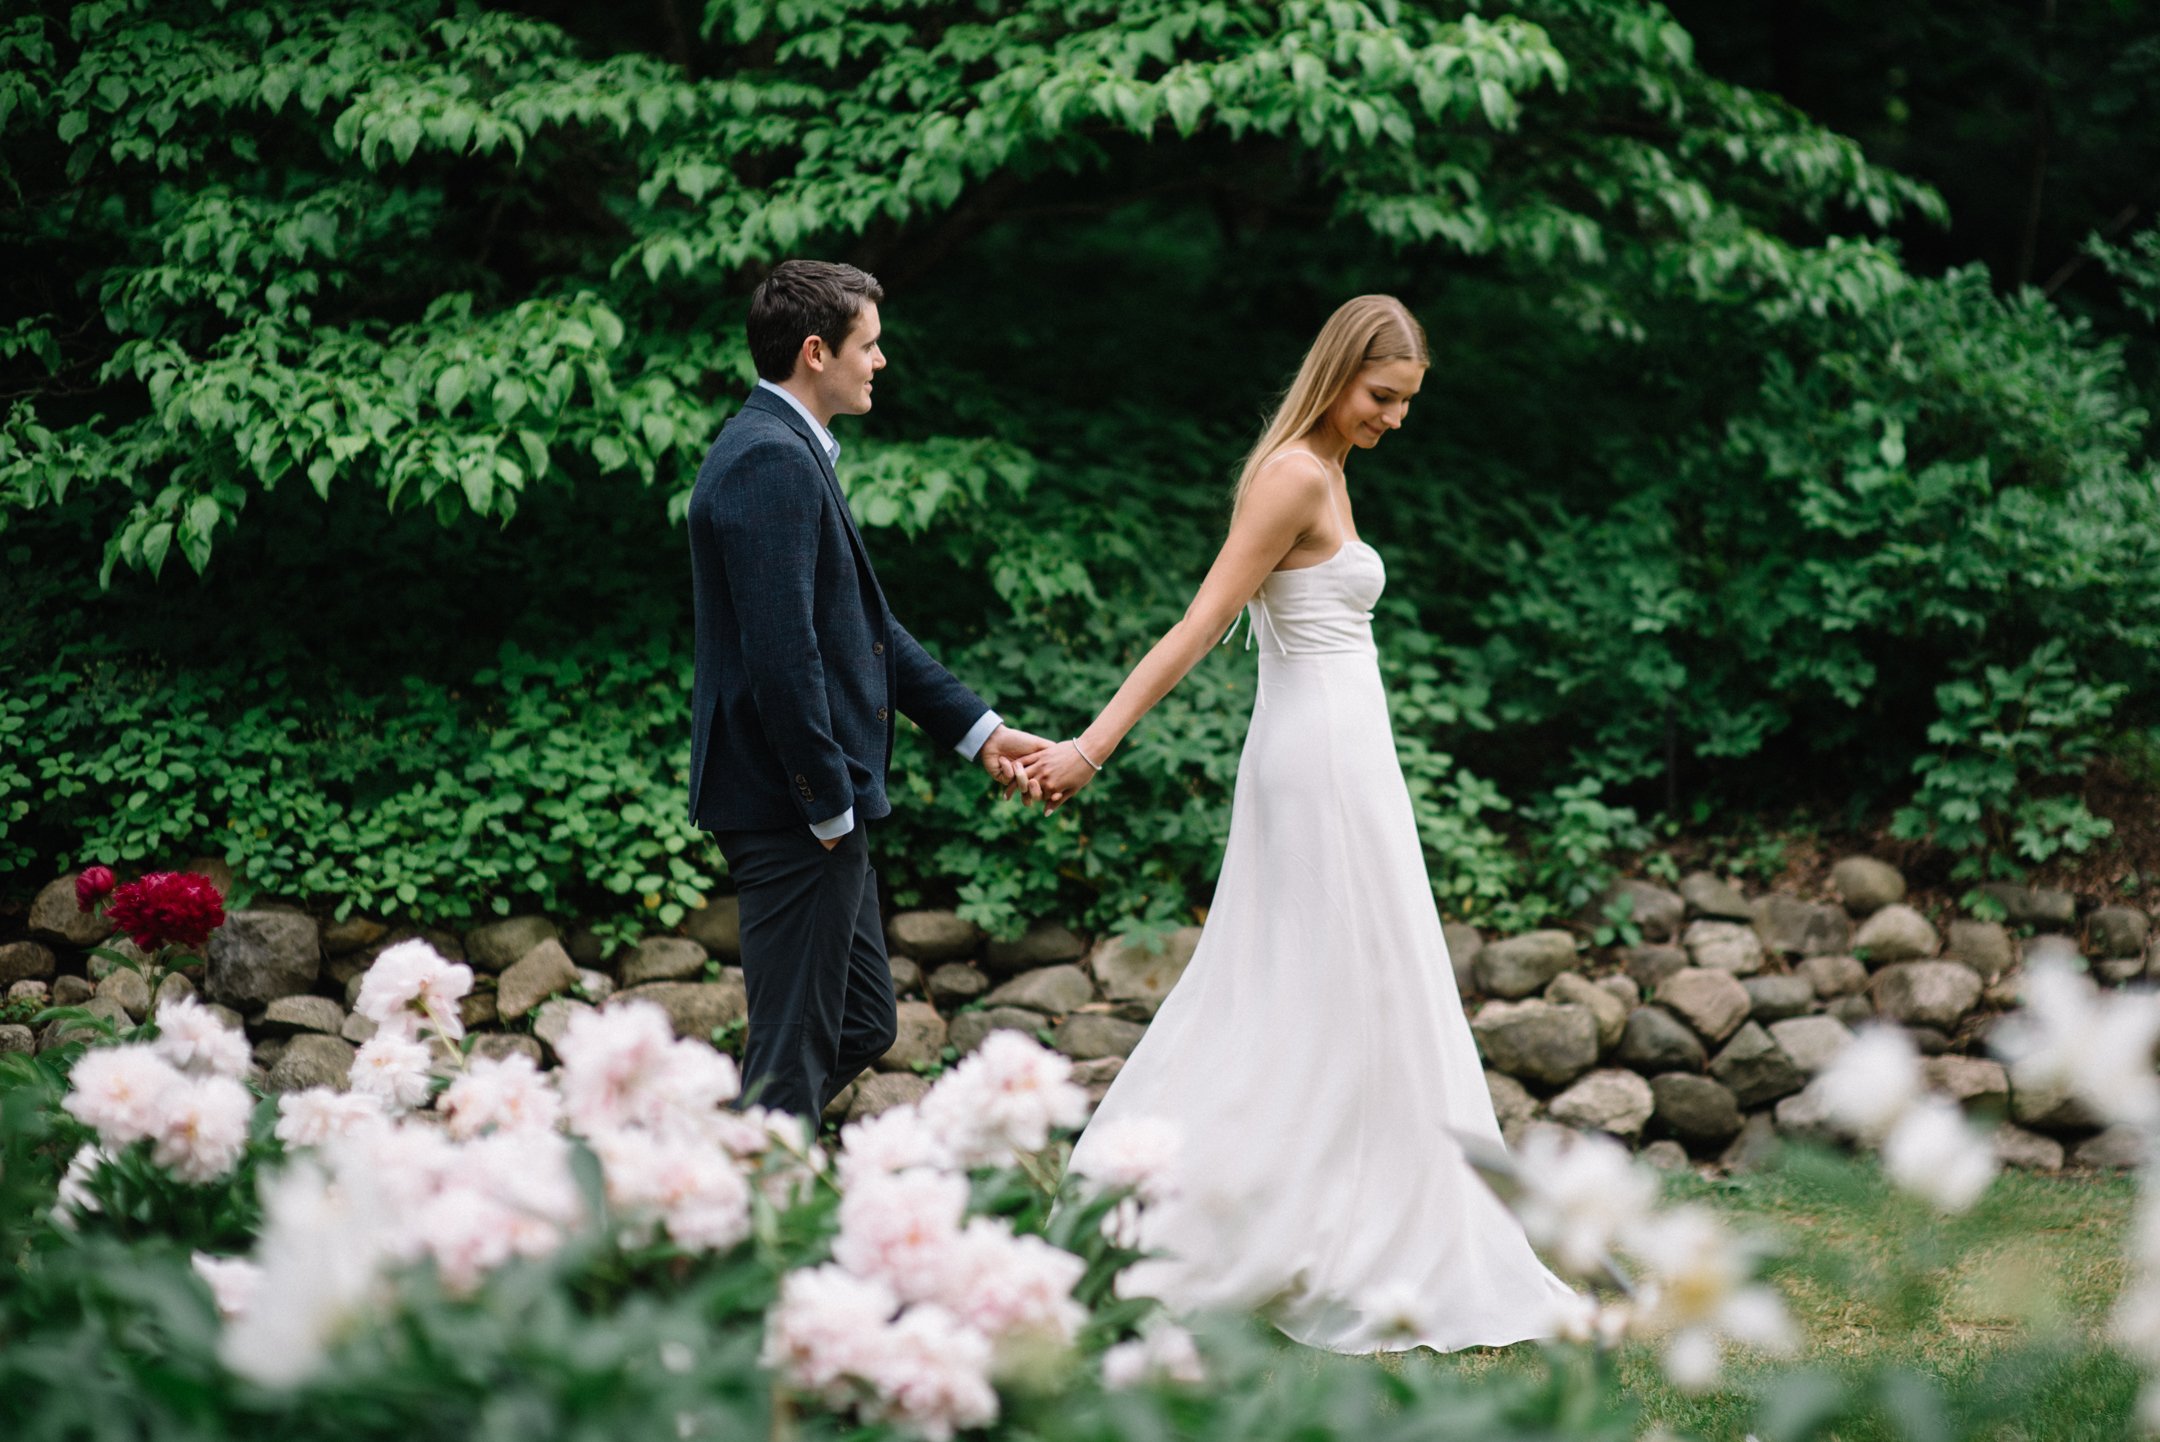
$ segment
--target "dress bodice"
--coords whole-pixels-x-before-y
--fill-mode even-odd
[[[1371,629],[1372,609],[1385,587],[1385,566],[1378,553],[1363,541],[1349,540],[1324,561],[1310,566],[1270,572],[1246,610],[1252,636],[1264,654],[1299,655],[1351,652],[1369,654],[1377,651]]]

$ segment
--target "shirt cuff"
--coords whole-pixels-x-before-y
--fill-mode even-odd
[[[815,838],[821,841],[835,840],[849,834],[855,827],[855,812],[852,806],[839,815],[820,822],[811,823],[810,828]]]
[[[963,758],[972,761],[976,760],[981,750],[991,736],[1002,723],[1002,718],[994,711],[986,711],[959,743],[956,749]]]

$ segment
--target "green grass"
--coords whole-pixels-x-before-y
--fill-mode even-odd
[[[1702,1439],[1740,1439],[1757,1430],[1767,1442],[1803,1435],[1848,1439],[2118,1439],[2134,1435],[2139,1374],[2104,1347],[2108,1315],[2124,1277],[2123,1248],[2136,1188],[2127,1177],[2004,1175],[1969,1215],[1943,1219],[1889,1188],[1873,1165],[1795,1148],[1767,1170],[1712,1181],[1687,1173],[1669,1179],[1668,1197],[1710,1205],[1738,1227],[1774,1238],[1781,1248],[1767,1268],[1805,1334],[1801,1357],[1792,1362],[1736,1357],[1718,1391],[1685,1395],[1664,1380],[1654,1348],[1630,1345],[1619,1360],[1619,1392],[1640,1409],[1642,1432],[1660,1428]],[[1541,1365],[1534,1348],[1388,1359],[1383,1366],[1458,1368],[1470,1375]]]

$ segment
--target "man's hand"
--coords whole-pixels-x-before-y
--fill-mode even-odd
[[[1019,763],[1051,746],[1052,741],[1000,724],[978,752],[977,760],[1002,789],[1002,795],[1009,800],[1018,791],[1029,804],[1042,800],[1041,788]]]
[[[1053,812],[1068,801],[1095,778],[1096,770],[1082,757],[1073,742],[1056,744],[1029,757],[1022,766],[1027,778],[1036,788],[1046,807],[1046,814]]]

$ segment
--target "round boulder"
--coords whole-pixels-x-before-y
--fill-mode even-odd
[[[1808,980],[1819,999],[1828,1000],[1863,992],[1871,979],[1865,965],[1851,955],[1809,957],[1800,963],[1797,973]]]
[[[1099,940],[1089,955],[1088,966],[1104,996],[1111,1001],[1135,1003],[1151,1016],[1188,966],[1201,937],[1201,927],[1189,926],[1155,938],[1152,946],[1138,937],[1110,936]]]
[[[1934,926],[1915,909],[1902,903],[1895,903],[1879,909],[1863,923],[1854,939],[1855,949],[1865,953],[1868,965],[1878,967],[1885,964],[1936,957],[1942,947]]]
[[[1706,1050],[1694,1032],[1671,1013],[1659,1006],[1640,1006],[1630,1012],[1617,1053],[1618,1059],[1631,1068],[1651,1074],[1675,1070],[1702,1070],[1707,1060]]]
[[[1617,881],[1584,912],[1583,921],[1597,926],[1616,920],[1633,925],[1644,942],[1670,942],[1678,935],[1686,914],[1686,902],[1678,893],[1643,880],[1628,878]]]
[[[527,915],[508,918],[481,926],[466,935],[464,942],[465,957],[475,969],[499,974],[516,963],[534,948],[547,941],[561,941],[560,932],[553,922],[543,916]]]
[[[1479,1010],[1471,1025],[1480,1050],[1489,1065],[1512,1076],[1542,1085],[1563,1086],[1590,1069],[1598,1061],[1599,1045],[1596,1017],[1587,1007],[1572,1004],[1556,1005],[1539,1000],[1489,1002]]]
[[[984,994],[989,988],[989,979],[974,966],[965,962],[948,962],[936,966],[928,975],[924,983],[926,994],[932,1001],[948,1008],[960,1006]]]
[[[1938,961],[1901,962],[1883,968],[1875,977],[1874,990],[1878,1012],[1900,1023],[1951,1030],[1979,1002],[1983,985],[1973,970],[1957,962]]]
[[[1803,1016],[1813,1011],[1816,1000],[1815,988],[1806,976],[1791,974],[1772,974],[1746,978],[1742,983],[1750,998],[1750,1019],[1766,1024]]]
[[[113,933],[114,928],[99,908],[86,913],[78,907],[75,890],[78,873],[69,873],[50,882],[38,892],[32,903],[27,925],[34,936],[80,948],[95,946]]]
[[[687,936],[655,936],[643,939],[620,963],[620,982],[626,988],[657,981],[684,981],[698,979],[703,974],[710,955],[705,947]],[[543,945],[560,954],[565,963],[572,961],[566,949],[552,939]]]
[[[931,1083],[925,1078],[911,1072],[868,1073],[854,1082],[854,1097],[847,1110],[847,1122],[861,1121],[897,1107],[918,1102],[928,1093]]]
[[[1778,891],[1758,898],[1752,906],[1754,929],[1768,950],[1791,957],[1845,953],[1851,949],[1852,923],[1840,907],[1806,901]]]
[[[948,1042],[963,1056],[972,1053],[993,1030],[1013,1030],[1032,1037],[1046,1022],[1041,1013],[1015,1008],[997,1007],[973,1011],[963,1011],[952,1018],[948,1030]]]
[[[1556,1004],[1583,1005],[1596,1018],[1601,1054],[1618,1045],[1624,1033],[1631,1005],[1602,985],[1574,972],[1564,972],[1555,978],[1544,994],[1545,999]]]
[[[1753,975],[1764,965],[1764,949],[1761,939],[1752,927],[1722,920],[1699,920],[1689,924],[1683,942],[1695,967],[1727,972],[1737,976]]]
[[[897,1004],[896,1037],[892,1046],[874,1064],[877,1070],[885,1072],[908,1071],[937,1064],[947,1039],[947,1025],[934,1007],[927,1002],[905,1001]]]
[[[34,941],[19,941],[0,945],[0,989],[24,980],[48,980],[56,974],[56,957],[51,949]]]
[[[497,1010],[499,1018],[514,1019],[523,1016],[551,997],[567,992],[580,981],[580,971],[561,942],[550,940],[540,944],[501,974],[497,989]],[[691,975],[702,972],[702,959]],[[650,976],[640,976],[641,981],[657,979]]]
[[[714,1031],[747,1016],[747,995],[740,969],[728,968],[717,982],[658,982],[619,991],[608,1002],[609,1007],[645,1000],[658,1005],[666,1012],[676,1036],[709,1042]]]
[[[974,957],[983,949],[985,935],[979,927],[950,911],[912,911],[895,914],[886,925],[890,948],[925,962],[933,963]]]
[[[1087,946],[1084,940],[1066,926],[1054,924],[1039,924],[1031,927],[1016,941],[989,941],[984,957],[984,968],[996,975],[1006,976],[1041,967],[1074,963],[1086,956]]]
[[[1055,1049],[1076,1061],[1129,1056],[1143,1035],[1146,1028],[1141,1024],[1098,1013],[1078,1013],[1068,1017],[1058,1025],[1052,1037]]]
[[[1651,1078],[1656,1119],[1675,1136],[1689,1143],[1721,1145],[1738,1134],[1744,1122],[1736,1098],[1728,1088],[1710,1077],[1686,1073],[1672,1073]]]
[[[1705,918],[1749,923],[1752,919],[1751,908],[1739,889],[1729,882],[1706,871],[1698,871],[1684,878],[1680,884],[1679,891],[1691,915]]]
[[[1709,1064],[1710,1074],[1732,1092],[1739,1106],[1755,1108],[1797,1091],[1807,1082],[1803,1072],[1760,1024],[1750,1021],[1744,1024]]]
[[[733,895],[708,897],[705,905],[690,912],[682,923],[686,934],[713,955],[728,963],[739,962],[741,953],[739,897]]]
[[[1821,1073],[1854,1040],[1852,1031],[1835,1016],[1796,1017],[1771,1023],[1767,1028],[1770,1036],[1800,1070],[1809,1074]]]
[[[1993,981],[2010,971],[2017,962],[2017,947],[2007,928],[2000,923],[1957,918],[1949,923],[1944,956],[1968,966],[1985,981]]]
[[[1071,1013],[1094,1000],[1094,983],[1080,966],[1054,965],[1021,973],[992,991],[986,999],[988,1005],[1017,1007],[1057,1016]]]
[[[1751,999],[1739,980],[1728,972],[1691,967],[1670,975],[1658,986],[1654,999],[1688,1023],[1706,1041],[1721,1042],[1738,1028],[1751,1007]]]
[[[1548,1113],[1556,1120],[1571,1126],[1597,1130],[1630,1140],[1637,1137],[1655,1110],[1655,1097],[1649,1082],[1631,1070],[1602,1069],[1587,1074],[1548,1102]]]
[[[2087,951],[2093,956],[2104,959],[2122,959],[2143,957],[2150,929],[2150,919],[2143,911],[2123,906],[2105,906],[2097,909],[2086,920]]]
[[[251,1013],[275,998],[312,992],[321,968],[320,932],[316,921],[303,913],[279,910],[246,910],[230,913],[209,940],[205,989],[209,999]]]
[[[1852,856],[1841,859],[1833,868],[1831,878],[1832,885],[1847,911],[1856,918],[1869,916],[1887,906],[1904,901],[1907,890],[1905,879],[1897,868],[1876,858],[1865,856]]]
[[[1480,992],[1506,1000],[1527,997],[1544,988],[1563,971],[1572,970],[1577,962],[1574,935],[1563,930],[1542,930],[1488,942],[1476,954],[1475,972]]]
[[[353,1046],[338,1037],[304,1032],[284,1042],[269,1072],[266,1087],[269,1092],[280,1093],[323,1087],[342,1090],[347,1084],[356,1053]]]

